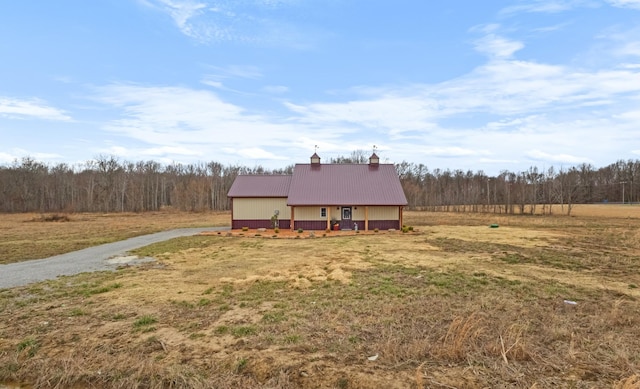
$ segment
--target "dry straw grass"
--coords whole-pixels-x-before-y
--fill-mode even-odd
[[[140,254],[155,256],[159,261],[110,273],[83,274],[0,292],[0,382],[24,382],[35,388],[69,387],[222,388],[470,388],[500,387],[527,388],[639,388],[640,310],[640,246],[633,218],[592,216],[561,217],[472,215],[408,212],[407,223],[416,227],[414,232],[307,239],[275,239],[263,236],[227,237],[223,234],[176,239],[140,250]],[[128,224],[109,215],[115,227]],[[86,221],[85,230],[92,230],[93,219]],[[73,215],[66,225],[80,222]],[[499,229],[487,228],[497,221]],[[159,222],[151,215],[149,223]]]

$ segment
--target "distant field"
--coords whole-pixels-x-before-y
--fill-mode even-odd
[[[155,256],[159,261],[110,273],[86,274],[0,291],[0,383],[24,382],[34,387],[259,388],[638,388],[640,384],[640,231],[636,205],[576,206],[574,217],[405,212],[405,222],[415,228],[409,233],[383,231],[369,235],[291,239],[266,236],[227,237],[225,233],[176,239],[139,249],[138,254]],[[108,226],[118,226],[121,235],[137,224],[162,229],[165,223],[207,225],[204,215],[110,215],[99,218],[58,224],[84,224],[88,235],[99,240],[99,223],[105,235],[113,236]],[[17,223],[39,226],[41,235],[56,231],[54,223],[27,222],[12,214]],[[216,224],[223,224],[225,215],[207,215]],[[28,227],[20,239],[32,239]]]
[[[0,214],[0,264],[4,264],[31,259],[38,259],[128,238],[174,228],[218,226],[230,225],[230,213],[149,212],[151,213],[128,213],[106,214],[83,213],[79,214]],[[63,221],[46,221],[60,219]]]
[[[0,264],[47,257],[100,244],[107,243],[132,237],[174,228],[218,226],[229,226],[231,217],[229,212],[205,213],[170,212],[151,212],[147,213],[124,213],[102,214],[83,213],[79,214],[0,214]],[[405,224],[418,226],[423,225],[457,223],[462,219],[471,224],[476,220],[481,223],[485,220],[510,220],[511,216],[496,214],[466,214],[462,217],[456,213],[433,212],[419,212],[405,211]],[[576,216],[607,218],[640,218],[640,205],[600,204],[596,205],[575,205],[571,215]],[[561,207],[557,205],[552,208],[554,213],[549,220],[562,219]],[[55,217],[66,218],[69,221],[45,221]]]

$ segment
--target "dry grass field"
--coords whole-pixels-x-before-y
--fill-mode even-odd
[[[221,226],[230,225],[229,213],[149,212],[145,213],[98,214],[85,213],[79,214],[0,214],[0,264],[47,257],[101,244],[108,243],[132,237],[174,228]]]
[[[84,274],[0,291],[0,382],[34,388],[574,388],[640,388],[640,206],[576,206],[572,216],[518,216],[416,212],[405,212],[405,221],[414,231],[322,236],[288,239],[271,231],[260,236],[217,233],[171,240],[138,250],[137,254],[156,256],[157,262],[110,272]],[[88,241],[100,242],[100,235],[125,236],[142,224],[199,226],[223,223],[209,215],[164,215],[105,215],[119,231],[114,235],[99,218],[75,219],[66,223],[24,222],[32,216],[12,215],[17,224],[37,225],[37,235],[47,235],[46,226],[78,223]],[[21,253],[36,231],[14,232],[5,217],[2,243]],[[138,223],[127,224],[126,218],[137,218]]]

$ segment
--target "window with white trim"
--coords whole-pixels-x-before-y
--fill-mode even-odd
[[[320,209],[320,216],[322,217],[326,217],[327,215],[327,208],[324,208],[324,207]]]

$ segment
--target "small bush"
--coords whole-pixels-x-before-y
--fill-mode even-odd
[[[379,231],[378,227],[377,229],[376,227],[374,230],[375,233],[378,233]]]
[[[145,315],[140,318],[133,323],[134,328],[140,328],[142,327],[151,325],[157,322],[157,319],[154,317],[149,315]]]
[[[246,232],[247,230],[248,232],[249,228],[245,226],[243,228],[242,226],[242,231]]]
[[[299,233],[303,233],[304,232],[302,228],[298,228],[297,232]]]
[[[35,356],[36,353],[40,347],[40,344],[33,338],[26,338],[17,345],[17,351],[20,352],[25,352],[27,356],[31,358],[31,357]]]
[[[276,234],[280,232],[279,228],[276,227],[274,230],[274,234],[275,232]]]
[[[69,216],[64,214],[52,214],[50,215],[41,215],[39,216],[41,217],[32,219],[33,221],[40,222],[69,222],[70,220]]]

